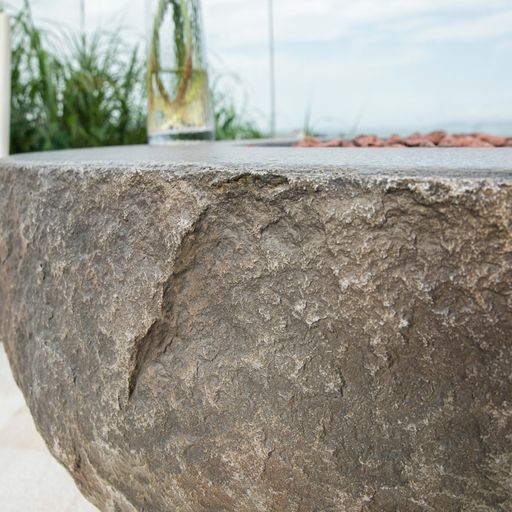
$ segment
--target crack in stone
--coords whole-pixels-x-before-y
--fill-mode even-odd
[[[173,336],[169,341],[169,334],[173,328],[167,319],[172,311],[172,297],[175,287],[175,280],[184,271],[178,271],[183,261],[187,259],[193,249],[193,243],[198,234],[202,232],[209,207],[205,207],[201,212],[191,227],[183,236],[180,242],[179,249],[173,263],[173,270],[169,277],[162,286],[162,304],[160,316],[154,319],[146,333],[135,340],[132,353],[131,362],[132,369],[129,373],[128,380],[128,401],[130,401],[137,387],[138,382],[147,367],[165,353],[173,341]]]

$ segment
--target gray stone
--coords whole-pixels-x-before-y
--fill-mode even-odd
[[[336,512],[439,511],[512,511],[512,149],[468,150],[402,150],[251,148],[217,143],[158,148],[128,148],[21,156],[0,160],[0,332],[15,376],[49,449],[72,475],[83,493],[103,511],[185,512],[258,511]]]

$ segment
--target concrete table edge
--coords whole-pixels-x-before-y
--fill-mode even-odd
[[[420,179],[434,176],[447,180],[454,179],[473,180],[492,179],[502,183],[512,181],[512,148],[323,148],[295,148],[228,142],[207,143],[178,143],[165,146],[118,146],[21,154],[11,156],[0,160],[0,166],[7,165],[23,168],[54,169],[58,168],[99,169],[113,168],[124,171],[166,170],[183,172],[199,169],[230,170],[253,173],[275,171],[294,172],[304,177],[328,173],[331,178],[358,175],[369,178],[396,177],[401,178],[410,177]]]
[[[16,155],[0,160],[0,232],[0,286],[6,297],[0,311],[0,327],[17,381],[53,454],[67,467],[86,496],[106,511],[158,510],[247,512],[280,510],[366,512],[400,509],[417,512],[432,510],[508,510],[512,503],[508,475],[512,454],[508,433],[511,356],[510,262],[512,178],[512,149],[394,149],[265,147],[236,143],[179,144],[167,146],[116,147]],[[257,386],[261,402],[241,393],[228,378],[233,367]],[[196,359],[218,372],[218,379],[188,371],[187,361]],[[266,341],[280,338],[287,351],[278,366],[268,357],[276,345]],[[153,454],[154,429],[144,430],[148,416],[159,425],[161,446]],[[210,423],[194,435],[201,406],[210,407]],[[164,418],[170,408],[184,427],[177,434]],[[180,335],[188,344],[166,338],[180,314]],[[243,338],[244,359],[227,350]],[[316,356],[318,367],[302,364],[302,354]],[[185,380],[195,393],[175,395]],[[290,392],[296,405],[279,401]],[[194,314],[188,314],[188,301],[198,304]],[[232,428],[226,430],[220,418],[228,417]],[[96,365],[109,357],[111,369]],[[276,397],[270,382],[283,387]],[[281,318],[295,319],[291,325],[278,323]],[[241,320],[230,330],[232,316]],[[224,387],[235,395],[217,394]],[[242,398],[248,413],[238,410]],[[224,451],[217,457],[219,438]],[[98,396],[106,405],[96,408]]]

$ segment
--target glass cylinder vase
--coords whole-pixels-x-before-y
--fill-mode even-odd
[[[148,19],[148,66],[147,83],[148,105],[148,138],[150,144],[160,144],[176,140],[210,140],[214,138],[214,126],[209,89],[207,65],[205,53],[200,0],[146,0]]]

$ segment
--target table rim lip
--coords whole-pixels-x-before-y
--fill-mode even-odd
[[[500,148],[301,148],[266,146],[267,141],[252,141],[191,143],[175,143],[164,146],[134,145],[19,154],[0,159],[0,170],[12,168],[20,169],[98,171],[151,172],[172,172],[186,174],[193,172],[220,172],[235,174],[246,173],[251,174],[272,173],[304,176],[323,176],[332,179],[349,176],[381,178],[441,179],[463,181],[485,180],[512,184],[512,147]]]

